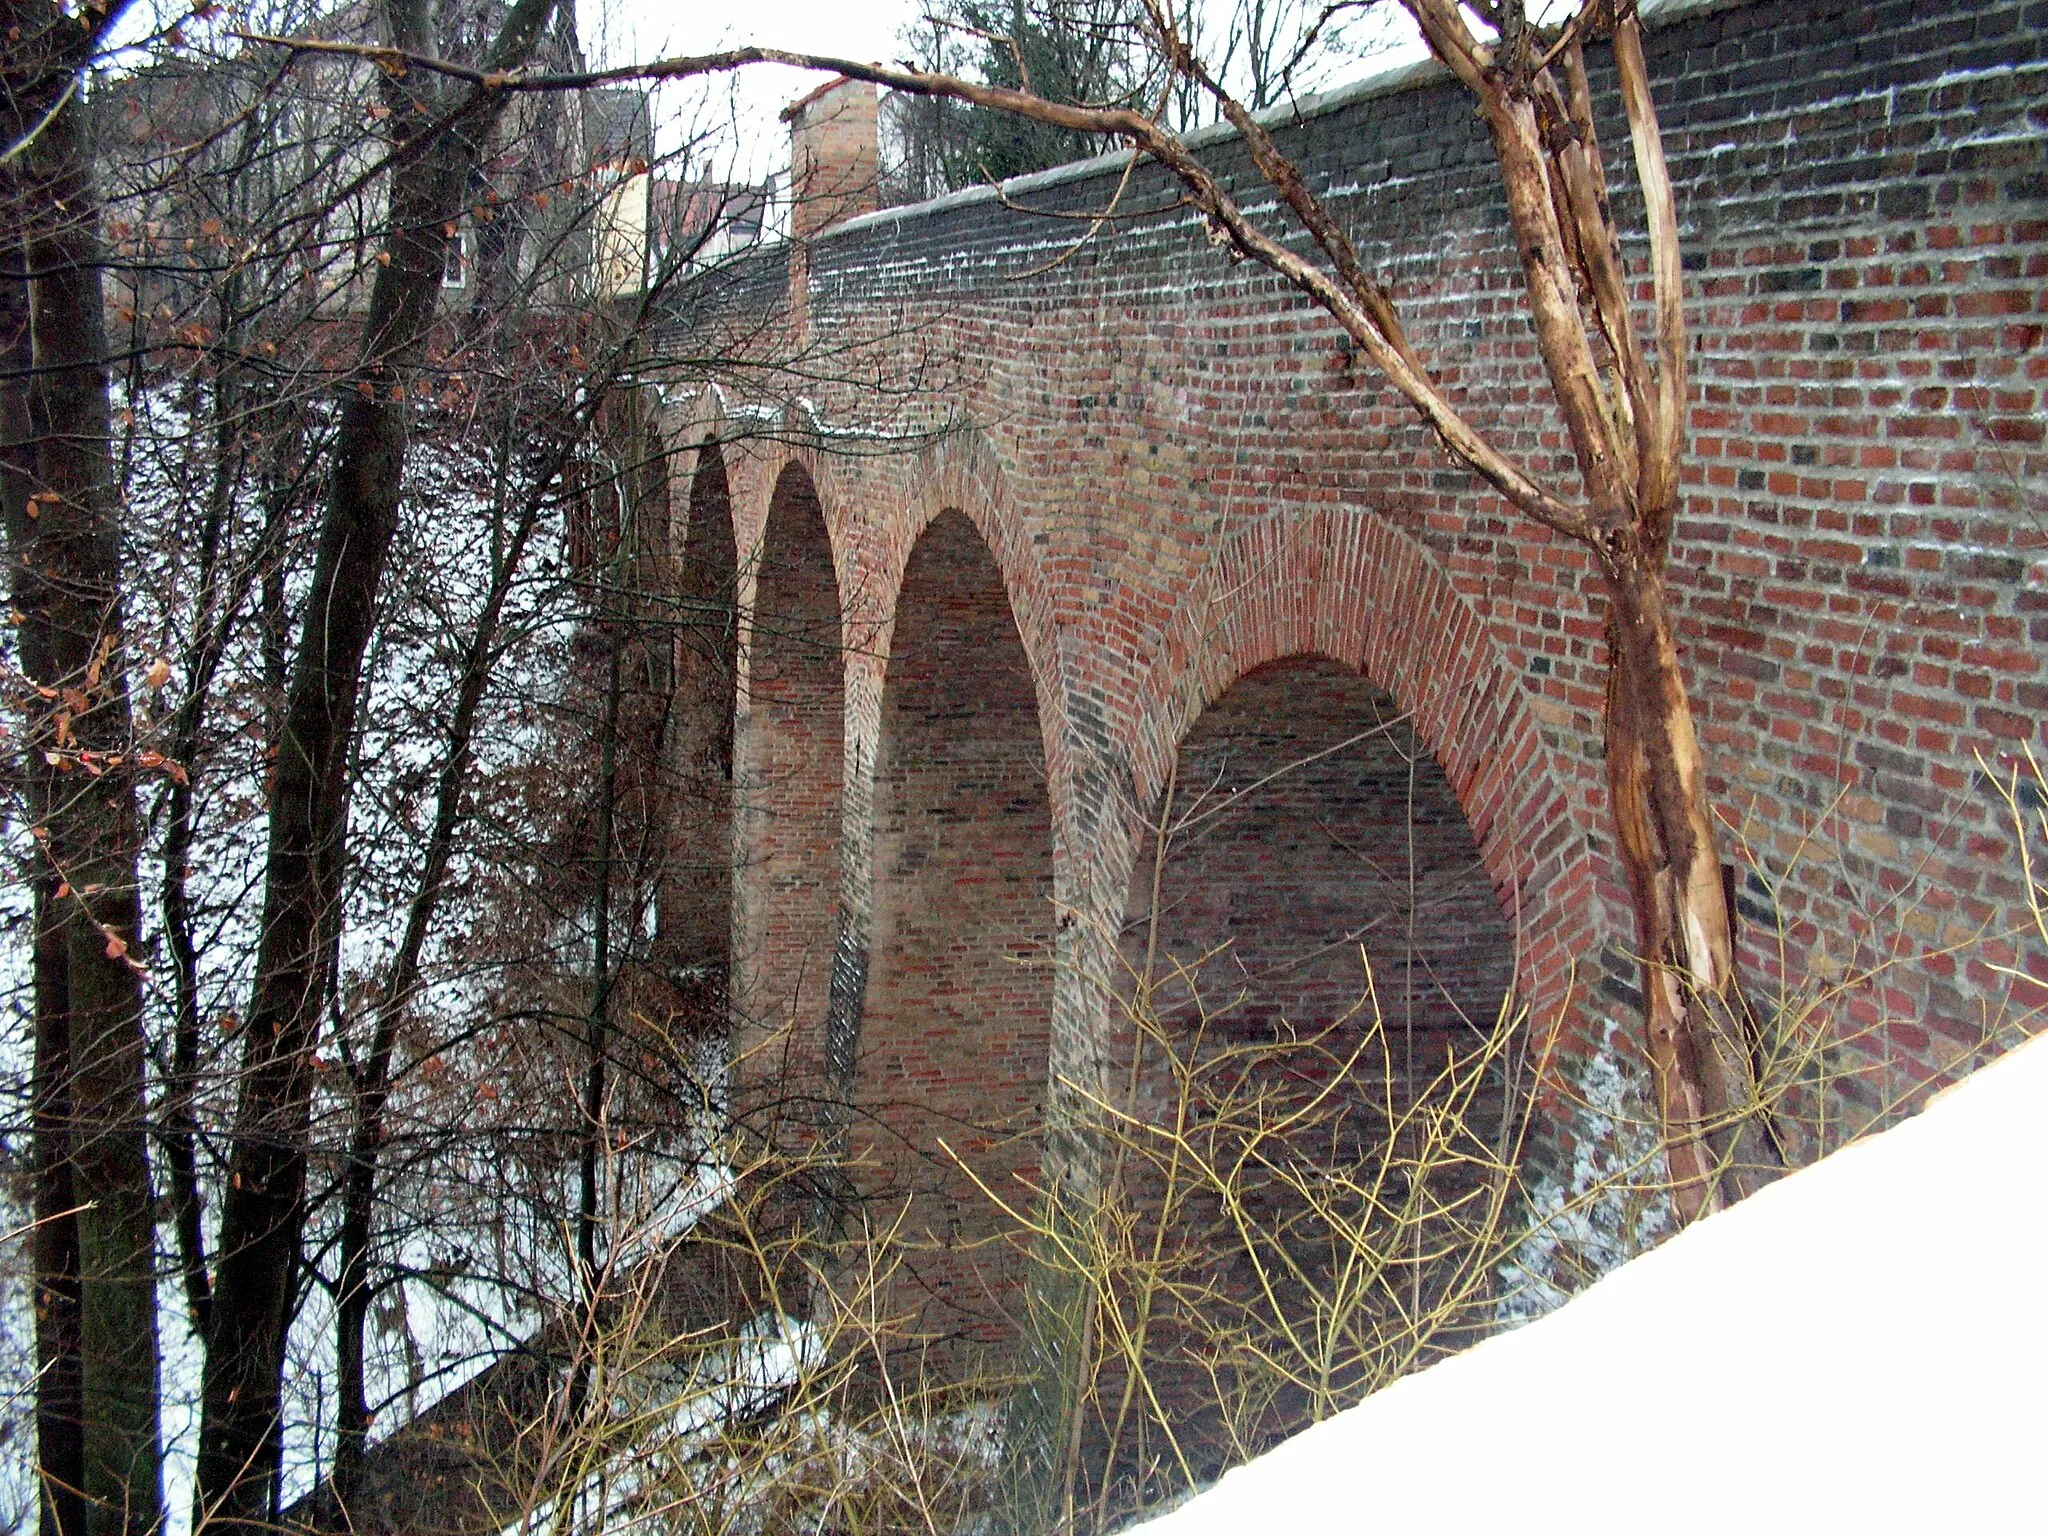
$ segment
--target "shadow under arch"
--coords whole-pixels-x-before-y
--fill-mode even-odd
[[[1444,772],[1393,698],[1360,670],[1316,653],[1300,653],[1254,667],[1205,710],[1181,742],[1170,794],[1163,789],[1149,819],[1166,830],[1136,857],[1126,912],[1125,954],[1139,968],[1151,954],[1159,985],[1154,1001],[1168,1016],[1186,1012],[1199,990],[1212,1007],[1228,1002],[1233,1031],[1314,1028],[1351,1012],[1371,995],[1388,1029],[1419,1064],[1442,1057],[1434,1042],[1490,1028],[1514,982],[1515,936],[1495,896],[1471,828]]]
[[[693,984],[723,1007],[730,971],[733,931],[734,737],[739,657],[738,562],[729,479],[718,444],[707,441],[699,450],[689,485],[681,550],[676,561],[671,628],[675,688],[667,755],[674,791],[667,876],[657,896],[656,941],[661,963],[678,984]]]
[[[737,1086],[775,1082],[795,1092],[814,1090],[823,1067],[823,1040],[838,912],[845,725],[845,680],[842,605],[829,533],[812,476],[800,462],[790,462],[777,476],[754,565],[751,603],[744,617],[744,691],[735,726],[735,840],[738,870],[733,968],[734,1068]]]
[[[1197,594],[1179,607],[1136,705],[1131,767],[1136,807],[1148,806],[1164,782],[1184,734],[1237,679],[1269,662],[1304,653],[1329,657],[1368,675],[1397,702],[1444,775],[1469,826],[1501,907],[1511,914],[1517,938],[1516,988],[1537,1029],[1559,1032],[1565,1044],[1586,1044],[1586,991],[1600,976],[1595,960],[1621,914],[1604,900],[1579,803],[1542,730],[1525,686],[1483,621],[1424,547],[1376,514],[1340,507],[1249,527],[1219,551]]]
[[[1504,1127],[1505,1063],[1484,1058],[1489,1039],[1510,1023],[1517,943],[1450,780],[1393,697],[1357,667],[1309,651],[1268,661],[1246,672],[1204,710],[1181,742],[1133,863],[1121,935],[1123,1021],[1110,1051],[1119,1115],[1109,1117],[1120,1199],[1161,1296],[1143,1324],[1114,1334],[1143,1340],[1145,1394],[1137,1401],[1126,1358],[1106,1356],[1083,1403],[1084,1477],[1109,1504],[1144,1503],[1178,1490],[1169,1466],[1206,1479],[1356,1399],[1384,1368],[1373,1342],[1466,1284],[1468,1272],[1442,1266],[1436,1246],[1455,1240],[1460,1218],[1407,1225],[1394,1212],[1475,1197]],[[1421,1099],[1452,1120],[1428,1122],[1446,1143],[1432,1148],[1406,1110]],[[1471,1064],[1471,1091],[1448,1091],[1436,1079],[1452,1059]],[[1154,1152],[1169,1131],[1181,1137],[1177,1164]],[[1384,1266],[1379,1247],[1430,1252]]]
[[[910,551],[897,597],[884,683],[874,780],[873,905],[869,967],[852,1087],[851,1151],[862,1196],[882,1211],[905,1211],[906,1265],[892,1305],[915,1318],[912,1343],[940,1372],[952,1374],[1013,1343],[1023,1277],[1014,1250],[996,1235],[1000,1213],[975,1181],[1009,1199],[1026,1199],[1020,1181],[1036,1178],[1052,1001],[1052,826],[1036,685],[1000,568],[969,517],[951,508],[929,523]]]

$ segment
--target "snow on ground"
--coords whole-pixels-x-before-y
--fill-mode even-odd
[[[1474,1347],[1297,1436],[1168,1515],[1141,1527],[1147,1536],[1424,1530],[1435,1532],[2048,1531],[2042,1496],[2048,1425],[2048,1039],[2026,1045],[1937,1098],[1921,1116],[1826,1159],[1622,1266],[1548,1317]]]
[[[565,1515],[557,1500],[548,1500],[504,1526],[499,1536],[535,1536],[539,1533],[625,1532],[662,1525],[642,1518],[648,1506],[658,1511],[674,1503],[676,1491],[663,1488],[662,1477],[677,1461],[710,1450],[724,1426],[754,1417],[825,1361],[825,1344],[813,1324],[778,1312],[762,1312],[742,1326],[735,1343],[677,1366],[665,1363],[629,1371],[614,1385],[615,1417],[620,1424],[644,1426],[634,1438],[643,1443],[639,1455],[629,1449],[598,1468],[572,1494],[572,1509]]]

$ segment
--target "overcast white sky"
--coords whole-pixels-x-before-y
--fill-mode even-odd
[[[738,4],[693,4],[686,0],[580,0],[579,21],[590,57],[610,64],[677,54],[697,54],[745,44],[758,44],[874,61],[901,57],[895,34],[921,13],[920,0],[747,0]],[[776,118],[781,108],[814,88],[824,77],[778,68],[744,70],[732,86],[680,95],[666,106],[732,128],[746,144],[738,170],[750,176],[783,169],[787,158],[786,130]]]
[[[924,14],[931,0],[746,0],[733,4],[693,4],[686,0],[579,0],[579,26],[591,59],[609,64],[755,44],[870,61],[896,61],[905,55],[897,34]],[[672,130],[662,147],[675,149],[685,131],[693,138],[712,128],[726,147],[716,172],[754,178],[787,167],[787,133],[776,114],[820,83],[823,77],[786,69],[763,67],[742,71],[728,84],[664,90],[661,115],[691,123],[689,130]],[[1339,52],[1326,57],[1320,78],[1306,83],[1309,90],[1340,82],[1400,55],[1421,55],[1419,40],[1411,40],[1412,27],[1397,7],[1387,7],[1377,22],[1352,23]],[[1213,13],[1211,31],[1219,35],[1226,29],[1231,0],[1193,0]],[[1569,7],[1569,0],[1547,0],[1547,8]]]

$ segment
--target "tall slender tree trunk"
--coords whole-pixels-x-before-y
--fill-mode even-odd
[[[75,82],[94,37],[47,5],[0,7],[0,17],[21,52],[9,71],[11,138],[34,123],[7,183],[22,224],[32,370],[24,396],[30,488],[10,531],[23,670],[44,692],[25,723],[47,863],[37,1002],[44,1206],[76,1206],[77,1392],[86,1532],[153,1531],[160,1516],[155,1240],[148,1155],[137,879],[139,836],[122,623],[118,495],[113,479],[99,228],[86,107]],[[53,1230],[49,1258],[68,1263],[68,1240]],[[59,934],[64,958],[61,1004],[54,981]],[[61,1369],[53,1380],[60,1399],[69,1386]],[[69,1345],[61,1327],[50,1342]]]
[[[403,147],[389,188],[389,229],[371,293],[360,360],[349,381],[332,458],[326,504],[278,741],[255,989],[247,1019],[208,1338],[196,1487],[195,1531],[266,1526],[279,1469],[282,1375],[305,1207],[314,1053],[329,992],[348,816],[348,761],[379,586],[399,515],[410,383],[422,361],[441,290],[448,226],[462,215],[472,169],[503,107],[503,92],[465,86],[450,99],[417,76],[389,78],[398,120],[426,139]],[[524,62],[553,8],[553,0],[519,0],[488,51],[487,68],[502,72]],[[417,50],[432,44],[431,11],[416,0],[390,0],[385,11],[394,42]]]
[[[172,1058],[159,1133],[167,1171],[179,1265],[192,1327],[203,1338],[208,1330],[211,1299],[192,1107],[196,1092],[201,1039],[199,951],[187,881],[195,833],[197,750],[214,674],[226,649],[234,608],[221,591],[222,542],[237,478],[227,424],[237,393],[225,368],[213,379],[214,465],[198,548],[198,607],[183,694],[172,720],[168,744],[171,757],[184,770],[168,792],[162,845],[161,922],[174,978],[174,1019]]]
[[[399,237],[373,294],[366,362],[343,409],[327,506],[278,745],[255,993],[247,1020],[208,1338],[195,1526],[265,1522],[277,1469],[281,1376],[293,1273],[303,1224],[313,1052],[325,1003],[330,910],[341,894],[332,884],[347,820],[346,752],[359,698],[361,667],[388,545],[395,529],[405,433],[402,380],[419,351],[432,301],[416,271],[428,268],[438,286],[439,241]]]
[[[576,1253],[581,1298],[578,1345],[567,1400],[571,1420],[580,1412],[591,1369],[600,1316],[602,1285],[597,1243],[606,1155],[606,1104],[614,966],[611,953],[613,849],[616,832],[618,749],[622,693],[622,612],[612,608],[613,594],[600,596],[600,621],[605,631],[607,674],[600,728],[600,767],[594,832],[596,881],[592,904],[592,968],[590,1001],[586,1024],[584,1081],[582,1086]]]
[[[56,893],[58,883],[37,846],[27,877],[33,896],[31,968],[33,1035],[31,1125],[34,1153],[32,1293],[36,1332],[36,1464],[40,1479],[39,1536],[81,1536],[86,1531],[76,1195],[69,1157],[70,1065],[67,943]],[[35,531],[28,513],[35,480],[25,385],[32,365],[27,285],[19,241],[11,242],[0,282],[0,335],[4,335],[7,378],[0,386],[0,494],[11,574],[10,599],[25,621],[39,600],[40,584],[27,575],[26,555]],[[52,770],[31,752],[23,758],[29,813],[38,827],[46,827],[53,801]],[[22,670],[31,677],[48,676],[47,625],[24,622],[17,631]]]
[[[55,911],[55,878],[41,873],[34,880],[34,1001],[35,1035],[31,1125],[35,1141],[34,1241],[32,1245],[37,1352],[37,1462],[41,1497],[40,1536],[82,1536],[88,1526],[84,1496],[85,1464],[77,1200],[68,1154],[70,1109],[68,1011],[65,934]]]

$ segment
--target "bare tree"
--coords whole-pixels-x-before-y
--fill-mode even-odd
[[[52,1307],[39,1341],[53,1387],[39,1425],[52,1490],[43,1507],[51,1530],[150,1531],[160,1520],[153,1204],[147,1153],[136,791],[109,397],[99,207],[82,80],[120,6],[72,14],[48,4],[0,6],[6,36],[4,126],[11,277],[24,288],[30,370],[9,380],[7,521],[23,681],[20,708],[36,844],[47,864],[35,877],[39,929],[34,951],[40,1294]]]
[[[285,1],[183,18],[85,85],[100,35],[53,12],[7,52],[4,473],[14,591],[10,828],[32,854],[35,1071],[21,1102],[35,1152],[39,1453],[47,1530],[158,1523],[158,1405],[202,1397],[199,1524],[268,1523],[333,1447],[344,1486],[376,1415],[523,1344],[520,1319],[568,1316],[578,1300],[548,1242],[575,1230],[586,1275],[611,1273],[617,1192],[632,1181],[694,1186],[709,991],[694,978],[664,989],[653,917],[668,850],[660,765],[669,649],[693,622],[731,634],[729,590],[703,615],[672,604],[659,568],[667,463],[633,379],[665,285],[725,238],[727,213],[670,233],[651,277],[598,233],[648,190],[629,92],[527,97],[492,84],[247,47],[235,28],[384,34],[498,66],[540,46],[573,63],[573,21],[548,4],[464,6],[431,35],[416,7],[344,9]],[[392,1395],[382,1309],[440,1290],[451,1312],[486,1294],[489,1344],[425,1363]],[[122,1037],[73,998],[75,912],[100,914],[86,941],[128,999]],[[587,720],[590,636],[617,639],[620,709]],[[204,1380],[156,1379],[155,1328],[198,1342]],[[604,793],[552,767],[552,752],[615,759]],[[139,937],[138,855],[157,860],[155,942]],[[49,494],[44,460],[82,482],[83,520]],[[59,626],[91,623],[68,673],[46,658]],[[157,1212],[172,1286],[155,1297]],[[506,930],[463,935],[493,905]],[[123,597],[141,659],[122,654]],[[588,1092],[553,1098],[571,1065]]]
[[[1027,91],[1055,103],[1099,107],[1149,100],[1150,76],[1157,76],[1137,26],[1143,14],[1130,0],[1058,0],[1034,5],[951,0],[932,10],[902,38],[922,71],[973,75],[994,85]],[[1096,153],[1112,141],[1104,135],[940,96],[904,95],[890,102],[904,196],[920,197],[1039,170]]]
[[[361,347],[328,469],[328,500],[284,716],[273,799],[256,992],[249,1011],[207,1349],[197,1496],[199,1529],[254,1527],[268,1522],[279,1453],[278,1404],[304,1208],[313,1056],[332,979],[327,960],[347,816],[349,750],[380,577],[397,523],[408,420],[406,390],[418,372],[446,270],[449,229],[466,208],[470,180],[505,95],[421,72],[385,72],[385,97],[395,126],[388,220]],[[519,67],[533,49],[553,10],[553,0],[518,0],[481,58],[494,74]],[[394,44],[422,49],[438,43],[427,5],[392,0],[385,21]]]

